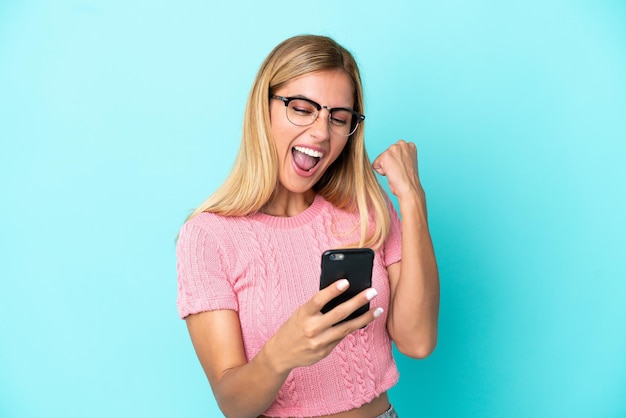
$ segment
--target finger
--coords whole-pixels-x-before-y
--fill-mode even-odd
[[[411,155],[413,159],[417,160],[417,146],[412,142],[411,142],[407,144],[410,151],[410,155]]]
[[[333,327],[328,333],[332,333],[332,340],[337,341],[342,339],[356,330],[363,328],[378,318],[384,313],[384,309],[381,307],[372,307],[370,310],[356,318],[344,322]]]
[[[328,321],[329,325],[333,325],[345,319],[358,309],[366,304],[376,297],[378,293],[375,288],[370,288],[361,292],[345,302],[340,304],[325,314],[325,319]]]
[[[383,166],[377,165],[372,165],[373,169],[379,174],[385,176],[385,172],[382,167]]]
[[[347,290],[350,284],[348,280],[344,279],[340,279],[315,294],[304,306],[305,311],[312,315],[320,312],[321,310],[327,303]]]
[[[383,169],[382,162],[383,157],[385,153],[384,152],[378,156],[374,161],[372,164],[372,168],[379,174],[384,176],[385,174],[385,170]]]

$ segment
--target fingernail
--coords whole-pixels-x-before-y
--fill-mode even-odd
[[[340,290],[345,290],[349,285],[349,284],[348,280],[344,279],[342,279],[338,281],[336,287]]]
[[[377,289],[371,288],[366,291],[366,296],[368,300],[372,300],[378,294],[376,290]]]
[[[381,307],[378,307],[373,313],[375,318],[378,318],[384,311],[385,310]]]

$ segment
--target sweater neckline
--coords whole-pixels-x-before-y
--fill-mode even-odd
[[[290,228],[299,227],[310,223],[313,219],[319,215],[326,201],[321,195],[316,194],[312,204],[306,209],[298,215],[290,217],[280,217],[258,212],[251,216],[255,221],[258,221],[268,226],[278,228]]]

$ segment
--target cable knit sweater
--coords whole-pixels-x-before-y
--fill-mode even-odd
[[[267,341],[299,306],[311,298],[319,289],[321,253],[359,240],[358,215],[338,209],[318,195],[308,209],[294,217],[275,217],[259,213],[244,217],[227,217],[201,212],[182,226],[177,244],[178,306],[180,318],[204,311],[225,309],[238,311],[241,324],[244,348],[248,359],[253,358]],[[350,334],[324,359],[313,365],[292,370],[266,414],[273,417],[326,415],[353,409],[371,401],[396,383],[399,376],[392,354],[391,342],[386,329],[386,317],[389,301],[389,286],[386,266],[401,260],[401,228],[397,214],[390,203],[392,224],[389,236],[384,246],[375,252],[373,285],[379,293],[370,306],[385,308],[384,314],[366,327]]]

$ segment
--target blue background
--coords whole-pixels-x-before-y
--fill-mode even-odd
[[[622,1],[417,1],[284,3],[275,1],[192,2],[156,1],[6,1],[0,2],[0,142],[1,207],[0,296],[0,417],[212,417],[220,414],[192,348],[183,321],[177,320],[174,239],[184,217],[219,185],[229,171],[237,151],[244,104],[255,73],[266,54],[281,40],[301,32],[331,35],[355,53],[365,80],[367,145],[372,159],[400,137],[418,143],[421,177],[427,191],[431,228],[440,267],[442,293],[439,346],[431,357],[420,362],[397,356],[402,379],[390,395],[402,417],[626,417],[626,221],[626,3]]]

